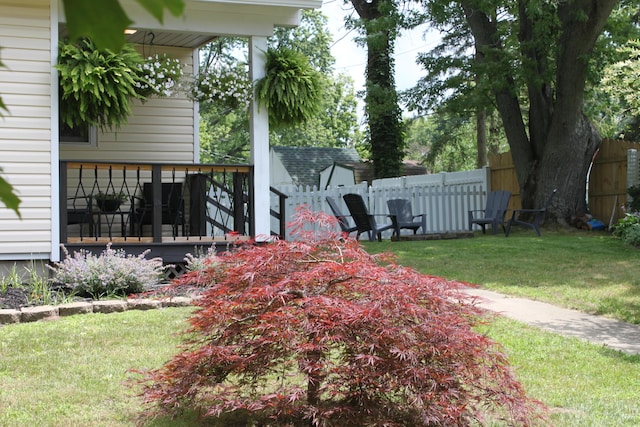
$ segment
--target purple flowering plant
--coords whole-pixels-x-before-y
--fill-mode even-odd
[[[122,249],[112,249],[110,242],[104,251],[98,256],[86,251],[74,252],[72,257],[63,245],[62,248],[66,257],[60,262],[54,263],[52,281],[69,285],[77,295],[90,297],[97,299],[107,296],[122,296],[145,291],[149,287],[158,283],[164,279],[164,268],[161,258],[147,259],[148,250],[137,256],[129,255]]]

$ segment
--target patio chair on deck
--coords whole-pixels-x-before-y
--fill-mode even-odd
[[[395,229],[395,233],[399,238],[401,229],[409,229],[413,230],[413,234],[417,234],[417,229],[422,228],[422,233],[426,233],[426,214],[413,215],[411,201],[404,199],[391,199],[387,201],[388,209]]]
[[[508,221],[505,233],[507,237],[509,236],[511,227],[513,225],[520,225],[531,228],[536,232],[537,236],[541,235],[539,227],[542,222],[543,222],[546,211],[551,203],[551,202],[557,191],[556,187],[554,188],[542,207],[538,209],[517,209],[513,211],[511,219]]]
[[[93,198],[90,196],[83,196],[69,197],[67,200],[67,225],[71,225],[78,224],[80,227],[80,237],[93,237],[95,234],[95,225],[93,211]],[[84,224],[88,224],[88,234],[84,234]]]
[[[374,242],[377,235],[378,242],[382,240],[381,233],[386,230],[393,229],[393,224],[378,225],[375,219],[375,215],[370,214],[361,196],[357,194],[345,194],[343,198],[356,225],[357,229],[357,240],[362,233],[368,232],[369,240]]]
[[[493,234],[497,234],[498,225],[502,225],[503,229],[506,235],[506,230],[504,224],[504,220],[508,206],[511,193],[508,191],[499,190],[488,193],[485,209],[481,211],[477,210],[472,210],[468,211],[469,225],[469,230],[471,231],[474,224],[479,225],[482,229],[482,233],[485,234],[485,225],[491,225],[492,227]]]
[[[334,198],[330,196],[326,196],[326,200],[332,212],[337,219],[342,232],[348,235],[353,232],[358,230],[358,226],[350,226],[347,220],[348,216],[343,214],[338,207],[336,202]]]
[[[167,224],[172,226],[172,232],[174,237],[178,236],[178,227],[182,227],[182,234],[185,235],[184,204],[184,200],[182,197],[182,184],[178,182],[173,182],[169,183],[162,183],[162,192],[161,196],[162,212],[161,224]],[[132,202],[132,219],[131,224],[132,228],[137,227],[138,236],[143,236],[143,225],[153,225],[153,200],[152,183],[148,182],[143,184],[142,198],[138,197],[133,198],[141,200],[138,207],[134,207]],[[132,234],[135,235],[135,230],[132,229]]]

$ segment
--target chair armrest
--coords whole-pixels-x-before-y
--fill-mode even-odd
[[[538,209],[518,209],[514,210],[514,214],[515,212],[520,213],[534,213],[543,212],[547,210],[544,208],[540,208]]]

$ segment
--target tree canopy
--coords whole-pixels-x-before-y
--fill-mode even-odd
[[[541,206],[552,188],[558,188],[558,195],[549,211],[561,222],[574,215],[586,212],[586,182],[589,166],[601,138],[584,111],[585,95],[596,45],[612,12],[619,2],[615,0],[574,0],[563,2],[540,0],[503,1],[457,0],[422,1],[426,18],[437,28],[444,32],[443,42],[432,54],[421,57],[427,73],[440,76],[436,81],[442,90],[436,91],[422,86],[422,94],[429,99],[413,98],[416,104],[426,108],[438,101],[435,96],[463,99],[478,108],[482,106],[496,109],[500,115],[516,169],[523,208]]]

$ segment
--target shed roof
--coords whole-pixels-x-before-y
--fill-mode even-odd
[[[355,148],[310,147],[293,147],[277,146],[272,148],[273,152],[280,160],[294,181],[298,185],[307,185],[311,186],[319,184],[319,173],[326,168],[336,163],[346,164],[351,163],[358,163],[362,161]]]

